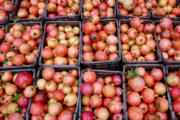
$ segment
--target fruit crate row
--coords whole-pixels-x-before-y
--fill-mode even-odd
[[[2,11],[0,11],[1,15],[0,24],[5,24],[9,22],[24,21],[40,21],[44,20],[48,21],[61,20],[77,20],[81,19],[83,20],[88,19],[92,16],[96,15],[100,16],[101,19],[116,18],[121,18],[125,19],[135,17],[133,16],[138,16],[143,19],[160,19],[164,17],[168,17],[174,20],[180,20],[180,8],[178,8],[179,3],[180,4],[178,0],[167,0],[163,2],[163,0],[158,1],[156,0],[137,0],[139,1],[130,0],[124,1],[126,0],[108,0],[104,1],[96,0],[91,1],[89,0],[65,0],[61,1],[53,0],[13,0],[15,1],[10,1],[6,2],[8,5],[4,3],[5,1],[4,1],[0,4],[8,6],[3,8],[2,7]]]
[[[117,19],[106,19],[98,21],[98,24],[94,24],[88,20],[82,22],[78,21],[48,21],[44,24],[41,22],[28,22],[10,23],[5,26],[1,26],[0,30],[1,36],[0,37],[1,42],[0,51],[1,51],[0,58],[1,65],[0,69],[32,68],[38,65],[40,66],[59,67],[73,67],[81,65],[86,68],[89,67],[97,69],[117,69],[122,63],[127,64],[149,64],[160,63],[164,62],[166,64],[179,64],[179,51],[177,50],[179,47],[179,41],[174,38],[179,38],[178,34],[175,34],[179,29],[179,21],[173,21],[173,22],[169,19],[162,19],[160,25],[158,21],[144,20],[142,23],[140,18],[135,17],[130,20],[123,19],[118,21]],[[176,30],[173,37],[170,33],[169,27],[173,26]],[[160,26],[169,28],[164,30]],[[138,25],[143,26],[135,29]],[[163,57],[161,53],[161,49],[163,53]],[[161,37],[165,39],[160,40]],[[174,39],[171,43],[172,37]],[[133,22],[137,22],[136,24]]]
[[[102,119],[120,119],[131,120],[137,118],[141,119],[156,118],[162,118],[165,120],[179,120],[179,99],[180,95],[179,80],[180,74],[179,76],[180,65],[169,65],[165,66],[161,64],[151,64],[151,66],[143,64],[128,64],[123,66],[123,71],[120,70],[116,71],[107,70],[85,69],[82,70],[78,67],[68,68],[39,67],[37,71],[33,69],[5,70],[0,70],[2,80],[0,88],[1,97],[0,98],[1,106],[0,119],[8,118],[8,120],[15,120],[15,118],[19,120],[22,118],[25,120],[42,119],[47,120],[52,119],[56,119],[60,120],[66,118],[69,120],[85,120],[89,118],[93,119],[97,118]]]

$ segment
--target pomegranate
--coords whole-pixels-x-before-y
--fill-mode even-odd
[[[143,78],[147,86],[150,87],[154,86],[154,79],[151,75],[147,74],[143,76]]]
[[[92,86],[93,88],[93,94],[99,95],[102,94],[103,88],[103,83],[102,83],[98,81],[96,82],[94,82]],[[81,91],[81,93],[82,93],[82,92]]]
[[[167,77],[167,82],[169,86],[174,86],[179,85],[180,81],[179,76],[177,74],[173,73],[169,73]]]
[[[136,77],[131,79],[130,78],[129,85],[131,88],[133,90],[137,92],[139,92],[143,90],[145,85],[145,81],[140,77]]]
[[[97,95],[92,95],[90,99],[90,105],[92,108],[96,108],[101,106],[103,104],[103,100],[102,97],[101,97]]]
[[[53,116],[57,116],[62,110],[62,106],[61,103],[57,102],[52,102],[54,103],[50,103],[48,106],[48,113]]]
[[[153,102],[155,98],[155,94],[153,90],[149,88],[145,88],[147,89],[144,89],[141,93],[143,97],[143,101],[146,103],[152,103]]]
[[[109,104],[108,108],[111,113],[116,114],[121,112],[123,105],[121,102],[113,101],[112,100]]]
[[[36,88],[33,86],[29,86],[25,88],[23,92],[23,93],[26,97],[30,98],[34,96],[36,92]]]
[[[116,92],[116,91],[115,87],[109,84],[110,85],[105,85],[103,88],[103,95],[106,97],[111,97],[115,96]]]
[[[141,103],[139,106],[139,107],[143,112],[143,114],[148,112],[148,105],[145,103]]]
[[[93,91],[93,87],[90,83],[86,82],[80,85],[81,89],[81,93],[84,95],[91,95],[91,94]]]
[[[70,106],[74,106],[77,102],[77,95],[73,93],[69,93],[71,94],[66,95],[64,99],[64,101],[65,105]]]
[[[17,101],[17,104],[22,107],[27,107],[29,103],[29,98],[28,98],[23,95],[21,95]]]
[[[131,27],[136,29],[140,27],[141,25],[141,19],[137,17],[135,17],[131,19],[130,23]]]
[[[47,67],[43,69],[42,74],[43,78],[47,80],[52,80],[53,75],[55,72],[55,70],[54,69],[50,67]]]
[[[95,25],[90,22],[86,22],[83,26],[83,29],[84,33],[88,35],[96,31],[95,26]]]
[[[86,82],[90,82],[91,83],[95,82],[97,78],[96,73],[92,71],[89,69],[88,71],[84,72],[83,76],[83,80]]]
[[[133,106],[129,108],[128,111],[128,115],[129,119],[135,119],[139,120],[143,119],[143,113],[140,108]]]
[[[93,120],[93,114],[91,112],[87,111],[83,112],[82,111],[81,118],[83,120]]]
[[[139,94],[140,93],[134,92],[130,92],[127,96],[127,100],[128,104],[133,105],[131,106],[139,105],[141,102],[141,98]]]
[[[112,78],[112,83],[114,83],[116,85],[121,85],[122,81],[122,80],[120,75],[113,75]]]
[[[109,113],[107,109],[102,107],[100,108],[99,109],[97,115],[98,118],[101,119],[105,120],[109,118]]]
[[[165,98],[159,97],[155,99],[155,103],[156,107],[158,110],[158,111],[162,112],[166,112],[169,108],[169,103]]]
[[[154,85],[154,92],[158,95],[162,95],[166,93],[166,88],[164,84],[160,82],[156,82]]]
[[[170,88],[170,92],[171,98],[172,96],[175,100],[176,99],[180,97],[180,88],[177,86],[172,87]]]
[[[44,105],[42,103],[38,102],[37,103],[33,103],[31,106],[30,111],[31,114],[37,116],[42,116],[44,112]]]
[[[179,100],[177,100],[173,102],[173,110],[177,113],[179,113],[180,111],[180,106],[179,108],[180,102]]]
[[[164,76],[162,70],[158,68],[155,68],[151,70],[151,76],[155,79],[153,80],[158,81],[162,80],[163,76]]]
[[[172,20],[168,18],[163,18],[162,20],[161,18],[160,25],[162,29],[170,29],[172,26]]]
[[[47,97],[45,93],[43,92],[38,92],[38,94],[37,92],[33,98],[34,103],[35,102],[39,102],[44,103],[47,101]]]
[[[15,80],[15,84],[19,87],[22,88],[26,88],[27,86],[32,84],[33,80],[33,78],[31,74],[27,72],[22,72],[18,74]]]
[[[21,114],[17,113],[13,113],[9,115],[8,114],[7,119],[10,120],[22,120],[22,118]]]
[[[58,120],[67,119],[73,119],[73,113],[72,112],[68,110],[64,110],[64,112],[63,110],[59,116],[58,115]]]

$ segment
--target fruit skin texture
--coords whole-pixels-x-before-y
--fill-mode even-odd
[[[130,120],[142,120],[143,118],[143,113],[140,108],[132,106],[132,108],[131,106],[128,110],[128,116]]]
[[[83,26],[83,30],[85,34],[89,35],[97,30],[96,29],[96,28],[94,24],[90,22],[86,22]]]
[[[145,84],[144,80],[140,77],[134,77],[136,78],[132,78],[129,83],[130,86],[132,90],[135,90],[133,91],[139,92],[143,90],[145,85]]]
[[[88,111],[84,111],[81,115],[81,119],[84,120],[93,120],[93,117],[92,113]]]
[[[91,95],[91,94],[93,90],[93,88],[91,84],[87,82],[84,83],[80,85],[81,89],[81,93],[84,95]]]
[[[143,97],[143,101],[146,103],[152,103],[153,102],[155,98],[155,94],[153,90],[149,88],[145,88],[147,89],[144,89],[141,93]]]
[[[103,93],[105,97],[114,97],[116,93],[116,90],[114,86],[110,85],[105,85],[103,89]]]
[[[159,97],[157,99],[156,97],[155,103],[157,110],[161,112],[166,112],[169,108],[169,103],[165,98]]]
[[[163,77],[164,76],[162,70],[158,68],[153,68],[155,69],[151,70],[151,74],[153,77],[155,81],[160,81]]]
[[[135,92],[130,92],[127,96],[127,101],[129,104],[133,106],[138,105],[141,103],[141,99],[139,93]]]
[[[33,103],[31,106],[30,110],[31,114],[37,116],[41,116],[44,112],[44,105],[42,103],[38,102],[37,103]]]
[[[180,100],[177,100],[173,102],[173,108],[176,113],[180,113]]]
[[[18,113],[14,113],[12,114],[7,116],[7,119],[10,120],[22,120],[22,118],[20,114]]]
[[[180,97],[180,88],[177,86],[172,87],[170,89],[170,93],[171,97],[173,97],[175,99]]]
[[[83,79],[85,82],[89,82],[92,83],[96,81],[97,77],[96,73],[90,70],[86,71],[83,75]]]
[[[169,73],[169,75],[167,77],[167,82],[169,86],[176,86],[180,84],[180,79],[178,75],[174,73]]]
[[[166,88],[164,84],[160,82],[156,82],[154,86],[154,90],[156,94],[160,95],[164,95],[166,92]]]
[[[33,78],[31,74],[27,72],[22,72],[20,73],[19,73],[15,80],[15,83],[18,87],[23,88],[27,87],[27,86],[32,84],[33,80]]]

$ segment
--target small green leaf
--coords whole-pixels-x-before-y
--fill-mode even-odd
[[[16,103],[17,101],[22,94],[21,92],[20,94],[18,94],[11,99],[12,101],[13,99]]]
[[[23,111],[22,110],[22,107],[19,106],[18,111],[19,112]]]
[[[127,76],[130,78],[138,77],[142,77],[143,76],[139,75],[136,73],[137,67],[136,68],[128,70],[129,73],[131,73]]]
[[[11,46],[11,49],[9,50],[13,51],[15,49],[14,46]]]
[[[14,23],[18,22],[19,18],[18,20],[18,17],[15,17],[13,21]]]
[[[24,33],[24,29],[20,29],[21,32]]]
[[[6,59],[4,59],[3,62],[5,65],[7,64],[8,60]]]

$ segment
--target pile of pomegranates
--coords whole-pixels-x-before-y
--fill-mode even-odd
[[[76,110],[76,106],[78,99],[78,71],[77,69],[73,69],[68,71],[57,71],[53,68],[51,67],[47,67],[42,70],[42,78],[38,79],[36,84],[37,88],[37,92],[33,98],[33,102],[31,105],[30,110],[31,116],[31,120],[73,120],[73,117]]]
[[[157,34],[157,38],[159,43],[159,47],[162,53],[163,58],[169,61],[180,61],[180,25],[174,26],[174,24],[171,19],[167,18],[164,18],[159,21],[161,22],[157,24],[155,30]]]
[[[5,37],[5,28],[2,26],[0,26],[0,43],[2,43]]]
[[[166,86],[163,81],[164,74],[162,70],[161,69],[154,66],[151,67],[153,67],[150,71],[149,69],[147,70],[143,67],[138,67],[130,69],[127,69],[126,72],[125,78],[127,82],[126,89],[127,98],[128,108],[128,118],[131,120],[147,120],[151,119],[168,120],[168,114],[166,113],[169,109],[169,103],[167,99],[166,92]]]
[[[118,11],[120,14],[121,15],[128,16],[126,15],[131,16],[137,16],[146,17],[150,17],[148,11],[148,9],[146,7],[146,0],[117,0],[118,2]]]
[[[18,2],[21,2],[15,6],[19,7],[16,9],[18,9],[16,14],[17,18],[22,19],[27,19],[25,18],[32,19],[42,17],[44,15],[45,7],[46,5],[45,0],[23,0]]]
[[[47,13],[48,11],[47,16],[49,18],[53,18],[57,16],[73,16],[77,15],[80,9],[80,6],[81,0],[47,0],[50,2],[47,5]]]
[[[172,105],[173,109],[177,115],[178,116],[180,117],[179,115],[180,113],[180,68],[175,71],[168,72],[170,73],[167,75],[167,79],[166,80],[168,84],[171,97],[173,98],[172,101]]]
[[[106,75],[107,76],[102,77],[102,73],[104,76],[105,74],[97,71],[95,71],[88,69],[88,70],[84,72],[82,78],[83,83],[80,84],[80,90],[82,95],[81,100],[82,107],[81,112],[81,120],[95,120],[93,119],[105,120],[109,119],[116,120],[123,120],[123,116],[122,111],[123,107],[122,98],[122,92],[123,94],[122,87],[122,79],[120,74],[116,72],[115,73],[111,72],[108,72],[113,75],[109,75],[106,72]]]
[[[79,42],[80,30],[79,26],[63,25],[52,24],[48,24],[46,28],[46,32],[47,34],[44,47],[41,53],[41,57],[44,59],[43,64],[54,65],[76,65],[79,61],[78,62],[79,50]],[[77,23],[76,21],[75,23]]]
[[[1,62],[3,67],[10,66],[19,66],[32,64],[35,60],[37,56],[38,52],[38,46],[40,41],[41,33],[41,26],[37,23],[31,24],[31,26],[26,24],[16,23],[18,24],[9,24],[7,25],[12,25],[9,29],[8,33],[5,34],[5,42],[3,42],[0,46],[0,52],[1,50],[0,57],[0,64]]]
[[[116,22],[112,20],[108,21],[104,20],[105,21],[101,20],[99,23],[99,17],[95,15],[91,18],[91,22],[85,22],[83,25],[83,30],[84,34],[83,39],[83,44],[82,49],[83,51],[82,58],[84,62],[102,61],[113,60],[117,60],[119,57],[118,49],[119,49],[118,45],[119,43],[117,35]]]
[[[32,84],[34,80],[31,72],[26,72],[26,70],[19,70],[23,72],[16,72],[12,70],[13,71],[8,71],[1,73],[0,77],[1,77],[0,96],[0,120],[21,120],[26,117],[26,114],[28,110],[28,106],[31,98],[36,94],[36,88]]]
[[[83,17],[87,18],[95,15],[102,17],[111,17],[115,16],[114,13],[114,7],[116,10],[115,5],[115,0],[83,0]]]
[[[146,8],[151,10],[153,14],[153,15],[161,17],[170,17],[175,18],[180,16],[180,8],[178,6],[179,2],[178,4],[178,0],[149,0],[146,4]]]
[[[120,27],[121,37],[121,46],[124,60],[129,61],[154,61],[159,58],[156,57],[156,42],[154,39],[153,34],[155,30],[155,26],[153,23],[149,22],[145,24],[143,24],[141,19],[137,17],[133,17],[135,18],[131,18],[130,23],[129,21],[130,26],[127,24],[122,22],[124,21],[122,19]],[[126,20],[123,22],[127,22]]]
[[[12,11],[13,13],[14,7],[12,1],[13,0],[1,0],[0,3],[0,23],[2,23],[6,21],[8,16]]]

